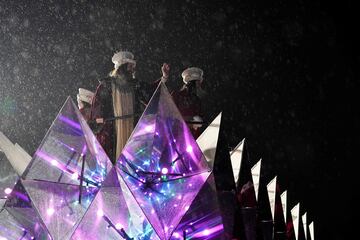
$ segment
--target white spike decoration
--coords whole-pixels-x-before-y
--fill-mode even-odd
[[[307,240],[307,213],[305,212],[302,216],[302,220],[305,237],[305,240]]]
[[[196,140],[207,161],[208,162],[211,169],[213,168],[214,164],[215,157],[218,140],[220,126],[222,114],[221,111],[218,115],[204,131]]]
[[[298,203],[298,204],[294,206],[291,210],[291,214],[293,226],[296,240],[298,240],[299,230],[299,225],[300,209],[300,203]]]
[[[10,163],[16,172],[20,175],[22,175],[22,174],[30,162],[31,161],[31,157],[27,154],[25,150],[23,150],[18,144],[14,145],[1,131],[0,134],[0,149],[4,152]]]
[[[273,222],[275,219],[275,205],[276,189],[277,177],[275,176],[267,185],[267,191],[270,205],[272,216]]]
[[[234,177],[235,183],[238,183],[238,181],[240,173],[241,165],[243,154],[243,148],[245,139],[243,139],[230,153],[231,162],[232,166],[232,169]]]
[[[251,170],[252,178],[254,186],[256,199],[258,202],[258,194],[260,179],[261,163],[261,158],[252,168]]]
[[[30,162],[32,158],[18,143],[14,143],[16,144],[14,146],[16,151],[22,156],[24,161],[28,163],[30,163]]]
[[[286,224],[287,220],[287,192],[286,190],[281,194],[280,198],[281,197],[282,210],[283,210],[284,221]]]
[[[309,229],[311,240],[315,240],[314,235],[314,222],[312,221],[309,225]]]

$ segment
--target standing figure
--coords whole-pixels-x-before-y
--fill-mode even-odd
[[[94,132],[98,140],[113,163],[115,163],[132,132],[138,118],[141,114],[156,87],[156,82],[148,83],[134,79],[136,63],[133,53],[126,51],[121,51],[114,54],[112,58],[114,65],[114,69],[110,72],[109,76],[101,80],[96,90],[92,103],[89,124]],[[160,80],[165,81],[164,75]]]
[[[88,90],[83,88],[79,88],[79,92],[77,95],[77,101],[79,110],[82,114],[85,120],[88,121],[90,118],[91,106],[92,100],[94,96],[94,93]]]
[[[202,101],[206,93],[202,88],[201,85],[203,81],[203,70],[199,68],[195,67],[191,67],[184,70],[181,75],[183,79],[184,84],[180,90],[172,93],[173,98],[178,108],[184,119],[188,124],[189,128],[193,135],[195,139],[199,137],[201,133],[200,129],[203,124]]]

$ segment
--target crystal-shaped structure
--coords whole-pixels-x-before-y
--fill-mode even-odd
[[[125,237],[137,239],[159,239],[154,230],[141,209],[136,200],[119,174],[117,169],[113,168],[106,179],[83,219],[74,233],[71,239],[77,240],[84,239],[92,240],[103,239],[127,239]]]
[[[122,152],[116,164],[120,174],[160,239],[170,239],[174,231],[189,208],[191,204],[207,180],[211,172],[205,158],[173,101],[165,85],[160,83]]]
[[[112,164],[84,119],[71,99],[68,98],[51,126],[22,177],[22,182],[42,222],[44,223],[50,234],[52,239],[68,239],[73,233],[99,189],[107,174],[112,167]]]

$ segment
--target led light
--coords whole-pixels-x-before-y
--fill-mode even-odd
[[[55,210],[52,208],[48,208],[47,211],[47,215],[51,216],[52,215],[54,214]]]
[[[10,188],[6,188],[4,191],[6,195],[9,195],[12,191],[12,189]]]
[[[153,127],[149,125],[145,127],[145,131],[150,132],[153,130]]]
[[[104,216],[104,213],[102,209],[99,209],[97,212],[97,216],[100,217]]]
[[[203,236],[208,236],[210,233],[211,232],[207,229],[206,228],[203,232]]]
[[[73,180],[77,180],[79,176],[77,172],[74,172],[71,177]]]
[[[58,164],[59,163],[55,160],[51,160],[51,164],[54,166],[57,166]]]
[[[161,173],[163,174],[167,174],[168,173],[168,169],[164,167],[163,169],[162,167]]]
[[[186,151],[189,153],[191,153],[193,150],[192,146],[188,145],[190,146],[187,146]]]
[[[115,226],[115,228],[119,230],[123,228],[122,224],[118,223],[116,223]]]

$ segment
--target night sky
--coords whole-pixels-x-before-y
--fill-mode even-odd
[[[35,151],[68,95],[75,101],[78,88],[83,87],[94,91],[99,79],[107,75],[113,66],[111,59],[113,53],[119,50],[128,50],[134,53],[137,61],[137,78],[147,82],[161,77],[160,68],[163,62],[171,63],[171,78],[168,83],[169,89],[178,89],[182,83],[180,73],[188,66],[198,66],[204,70],[204,87],[209,94],[204,103],[206,120],[210,121],[223,110],[223,132],[229,148],[235,147],[240,140],[246,138],[253,163],[263,158],[263,178],[268,182],[277,174],[282,190],[288,189],[290,209],[300,200],[302,213],[307,210],[309,222],[314,220],[316,239],[350,239],[343,236],[354,232],[351,228],[359,200],[355,195],[359,188],[355,164],[357,160],[359,120],[359,107],[357,97],[359,58],[358,51],[359,39],[355,37],[359,30],[355,1],[345,0],[338,4],[319,0],[269,0],[217,1],[142,1],[135,0],[119,1],[58,1],[20,0],[12,1],[0,0],[0,130],[14,142],[18,143],[31,154]]]

